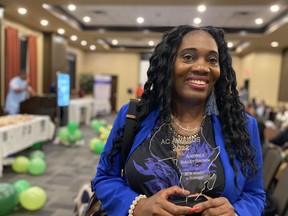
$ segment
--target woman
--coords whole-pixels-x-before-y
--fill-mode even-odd
[[[166,34],[156,48],[150,59],[150,66],[147,73],[148,79],[144,87],[144,92],[137,107],[137,115],[140,125],[131,150],[126,163],[125,172],[125,179],[120,178],[120,169],[119,138],[125,123],[125,115],[127,111],[127,105],[123,106],[116,119],[98,166],[97,174],[93,182],[93,187],[109,216],[132,215],[136,216],[161,215],[183,215],[196,214],[204,216],[221,215],[230,216],[234,215],[249,216],[261,215],[265,202],[265,194],[263,190],[261,151],[257,123],[254,118],[245,114],[244,107],[240,101],[236,87],[236,78],[226,44],[223,30],[212,27],[205,27],[179,26]],[[202,193],[208,200],[191,207],[175,205],[172,201],[189,195],[196,199]]]

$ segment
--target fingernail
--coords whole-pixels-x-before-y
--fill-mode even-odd
[[[199,206],[195,206],[191,209],[193,209],[193,211],[197,212],[201,209],[200,208]]]
[[[190,208],[188,212],[188,214],[193,214],[194,212],[193,208]]]

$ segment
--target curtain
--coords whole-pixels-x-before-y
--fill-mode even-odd
[[[37,89],[37,37],[35,36],[30,35],[28,38],[28,55],[29,69],[29,73],[30,83],[31,87],[35,90],[36,93]]]
[[[9,87],[9,83],[10,81],[13,77],[18,75],[20,71],[20,45],[18,33],[18,30],[11,27],[7,27],[5,30],[5,63],[6,67],[5,86],[5,95],[7,94]]]

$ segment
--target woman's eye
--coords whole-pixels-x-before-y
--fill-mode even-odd
[[[185,54],[184,56],[183,54],[183,59],[186,61],[191,61],[196,59],[197,58],[190,54]]]
[[[218,62],[218,58],[214,57],[211,57],[208,59],[209,63],[213,64],[217,64]]]

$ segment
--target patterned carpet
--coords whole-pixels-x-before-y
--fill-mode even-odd
[[[71,216],[75,215],[74,210],[74,199],[77,193],[83,184],[89,183],[91,179],[95,176],[97,163],[98,165],[99,156],[91,151],[88,144],[90,139],[97,135],[91,127],[82,125],[80,129],[83,133],[85,142],[84,146],[69,147],[61,145],[55,145],[52,141],[44,144],[42,150],[44,151],[46,158],[46,163],[47,167],[45,173],[38,176],[34,176],[27,174],[16,174],[11,168],[11,166],[5,166],[3,176],[0,180],[1,183],[12,183],[17,180],[22,179],[29,181],[32,186],[37,186],[43,188],[47,194],[47,199],[45,205],[39,210],[31,212],[19,207],[8,216],[16,216],[20,215],[27,216]],[[106,120],[109,124],[113,123],[116,114],[111,114],[100,118]],[[27,148],[26,150],[18,153],[17,155],[24,155],[29,156],[32,150]]]

